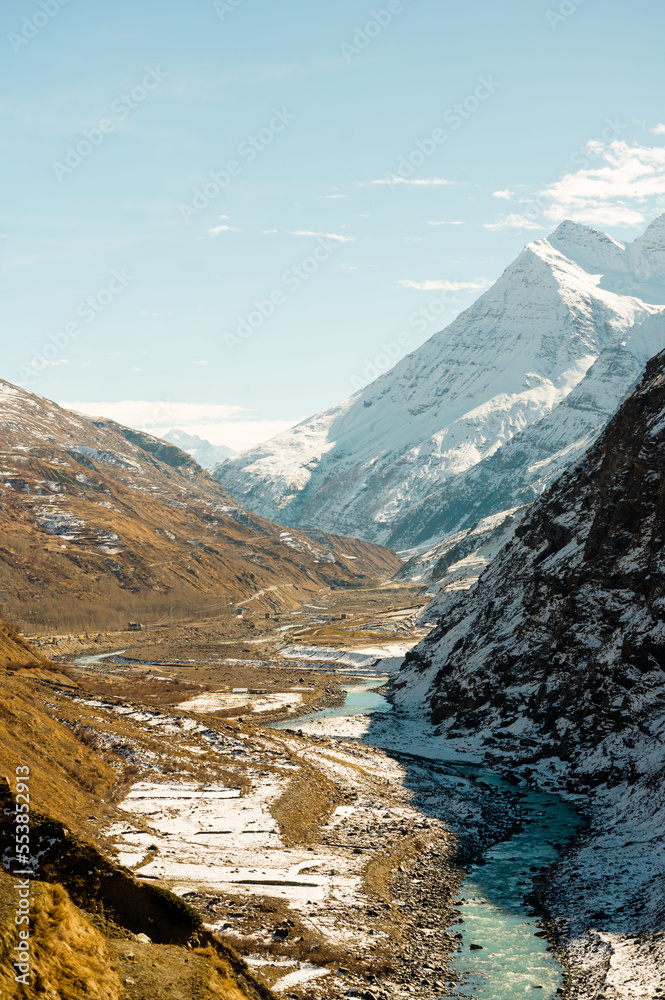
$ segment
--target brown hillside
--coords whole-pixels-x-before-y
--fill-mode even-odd
[[[13,786],[16,768],[27,766],[30,770],[31,792],[43,811],[81,831],[85,830],[86,818],[98,806],[98,796],[107,797],[116,779],[114,772],[78,739],[70,729],[49,717],[41,702],[52,685],[75,686],[73,682],[34,650],[4,620],[0,619],[0,781],[5,776]]]
[[[46,662],[42,656],[30,644],[0,617],[0,668],[4,668],[16,666],[41,666]]]
[[[160,617],[175,605],[180,613],[233,614],[233,604],[253,598],[252,610],[293,607],[322,588],[357,585],[370,579],[390,579],[402,564],[397,556],[383,547],[316,532],[305,534],[246,513],[190,456],[166,442],[106,420],[92,420],[70,412],[41,397],[0,380],[0,597],[13,618],[34,629],[109,628],[131,617]]]
[[[86,997],[98,1000],[153,1000],[167,994],[188,1000],[271,1000],[271,996],[234,952],[204,931],[200,916],[167,891],[137,882],[131,873],[109,860],[94,843],[93,827],[117,817],[112,798],[119,779],[114,770],[67,727],[49,716],[47,706],[60,688],[74,684],[37,653],[0,618],[0,843],[9,872],[0,867],[0,995],[8,1000],[35,1000],[46,997],[75,1000]],[[13,964],[19,940],[15,917],[17,910],[15,863],[14,793],[25,788],[17,789],[17,767],[23,782],[27,767],[31,857],[40,861],[30,884],[30,984],[23,986],[15,981]],[[147,927],[157,944],[142,944],[134,936]],[[131,978],[125,976],[129,951]]]

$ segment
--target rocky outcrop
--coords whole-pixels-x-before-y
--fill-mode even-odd
[[[662,551],[665,532],[665,351],[650,362],[641,385],[614,417],[597,444],[532,507],[509,542],[470,594],[447,600],[439,626],[414,652],[398,683],[405,685],[397,700],[406,702],[425,694],[433,720],[474,731],[485,727],[528,728],[549,740],[570,759],[596,747],[606,736],[628,753],[637,728],[648,729],[655,707],[665,710],[665,564]]]

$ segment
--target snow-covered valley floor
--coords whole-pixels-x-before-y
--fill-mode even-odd
[[[120,861],[142,879],[171,888],[201,912],[208,926],[238,949],[276,992],[304,990],[316,1000],[324,1000],[355,989],[382,998],[416,994],[430,1000],[440,996],[493,996],[459,984],[459,947],[468,953],[460,891],[464,874],[456,853],[461,842],[468,863],[502,837],[510,837],[524,785],[505,790],[446,771],[446,764],[483,766],[490,773],[509,773],[508,755],[488,757],[482,734],[472,740],[443,740],[427,723],[400,713],[320,717],[294,723],[302,734],[213,718],[187,702],[167,710],[139,708],[89,697],[76,703],[94,719],[101,739],[106,721],[115,738],[122,732],[124,757],[141,771],[121,802],[126,819],[106,831]],[[638,924],[632,918],[648,873],[659,880],[661,832],[640,820],[646,805],[634,798],[627,813],[614,804],[617,823],[601,829],[602,818],[612,815],[607,801],[591,803],[592,825],[538,887],[551,915],[542,924],[568,971],[565,1000],[650,1000],[665,996],[665,948],[656,895]],[[560,768],[543,764],[536,782],[543,787],[561,787]],[[536,920],[517,921],[521,933],[533,938]],[[575,807],[589,808],[588,800],[572,792],[564,795]],[[626,902],[623,922],[614,915],[622,899]],[[311,824],[298,829],[293,821],[303,817]]]
[[[456,841],[442,824],[422,812],[406,785],[404,768],[386,753],[372,747],[257,730],[244,744],[245,780],[242,790],[221,783],[185,781],[180,778],[136,781],[121,805],[127,814],[127,824],[117,823],[107,831],[122,863],[132,867],[137,877],[165,885],[196,906],[204,905],[207,926],[239,949],[278,992],[306,983],[315,996],[337,995],[340,988],[360,988],[386,968],[394,970],[380,978],[392,980],[391,993],[410,995],[406,985],[413,975],[409,954],[418,943],[401,941],[405,924],[412,920],[410,904],[387,889],[391,876],[418,863],[417,850],[443,860],[454,852]],[[421,995],[432,996],[437,989],[447,991],[446,958],[456,943],[444,928],[454,915],[449,906],[459,883],[459,871],[447,863],[442,868],[432,924],[416,932],[437,968],[430,969],[431,984]],[[320,774],[335,789],[333,802],[312,834],[298,842],[278,820],[280,799],[292,792],[291,810],[307,808],[297,785],[303,774]],[[305,960],[297,948],[291,962],[269,958],[280,931],[273,912],[311,933],[313,945],[324,945],[328,964]]]

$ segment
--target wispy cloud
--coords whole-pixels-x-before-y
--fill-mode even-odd
[[[406,178],[398,176],[375,179],[366,183],[374,185],[391,185],[434,186],[453,186],[461,184],[462,182],[441,178]],[[361,182],[360,186],[365,186],[365,182]]]
[[[607,144],[595,141],[587,145],[588,155],[600,161],[600,165],[565,174],[560,180],[543,191],[542,195],[551,201],[544,214],[549,220],[556,221],[567,219],[593,225],[618,226],[639,226],[660,208],[659,201],[665,194],[665,146],[630,145],[621,139]]]
[[[206,360],[202,360],[193,362],[194,366],[204,367],[208,365],[208,361]]]
[[[514,195],[513,191],[507,188],[508,189],[493,191],[493,197],[501,199],[510,200]]]
[[[299,230],[285,230],[284,233],[288,235],[292,235],[300,237],[320,237],[335,240],[344,243],[355,241],[355,237],[321,231]],[[274,229],[261,231],[265,234],[279,233],[281,230]]]
[[[533,230],[542,229],[543,225],[527,215],[523,214],[512,213],[497,221],[483,224],[485,229],[496,231],[500,231],[506,229]]]
[[[446,220],[436,221],[432,220],[427,222],[428,225],[433,226],[441,226],[450,225],[455,226],[462,225],[466,224],[465,221],[457,220]]]
[[[649,130],[654,134],[659,135],[665,135],[665,124],[661,123]]]
[[[334,233],[330,233],[315,231],[297,230],[299,231],[288,231],[290,234],[298,236],[306,236],[323,237],[345,243],[354,241],[355,237],[342,235]]]
[[[403,287],[411,288],[423,291],[449,291],[453,292],[464,291],[478,291],[488,287],[492,282],[487,279],[478,279],[469,281],[428,280],[419,282],[406,279],[400,279],[397,284]]]
[[[209,234],[215,236],[222,232],[239,232],[240,230],[236,227],[231,226],[223,224],[216,227],[209,229]]]
[[[232,419],[246,412],[241,406],[233,405],[160,401],[126,400],[115,402],[106,401],[88,402],[61,402],[62,406],[90,416],[105,417],[130,426],[143,428],[151,424],[164,423],[172,421],[183,424],[206,419],[218,421]]]

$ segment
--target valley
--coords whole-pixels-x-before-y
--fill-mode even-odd
[[[204,930],[245,958],[257,982],[280,996],[329,999],[343,993],[377,999],[412,995],[414,983],[420,996],[495,996],[464,985],[484,975],[475,958],[490,947],[481,929],[456,931],[466,905],[460,890],[468,869],[492,845],[520,830],[523,794],[505,783],[488,784],[461,762],[442,762],[428,737],[387,721],[391,713],[366,714],[362,691],[380,688],[426,630],[416,623],[425,600],[421,588],[386,584],[381,589],[318,596],[316,607],[268,620],[235,623],[231,635],[216,621],[61,641],[64,677],[35,683],[35,693],[53,719],[114,776],[107,801],[95,801],[76,835],[147,884],[171,890],[200,916]],[[129,998],[152,997],[154,969],[159,968],[161,996],[191,996],[181,960],[154,938],[148,921],[130,937],[117,917],[103,926],[110,963]],[[524,905],[516,957],[515,990],[544,984],[550,997],[563,980]],[[80,897],[81,872],[53,859],[61,880],[85,912],[92,905]],[[37,649],[51,649],[50,637],[35,638]],[[178,988],[166,984],[177,966]],[[96,894],[83,878],[84,895]]]
[[[105,419],[84,416],[0,380],[0,599],[11,626],[0,622],[0,740],[3,858],[0,886],[0,984],[8,998],[242,1000],[437,999],[514,1000],[535,989],[546,1000],[655,1000],[665,996],[663,560],[665,409],[665,215],[629,245],[574,222],[527,246],[496,284],[450,326],[349,400],[208,472],[177,445]],[[20,992],[4,971],[18,940],[11,919],[11,876],[21,855],[18,830],[29,840],[33,987]],[[24,772],[29,772],[29,821],[17,805]],[[199,450],[206,442],[177,431],[175,441]]]

